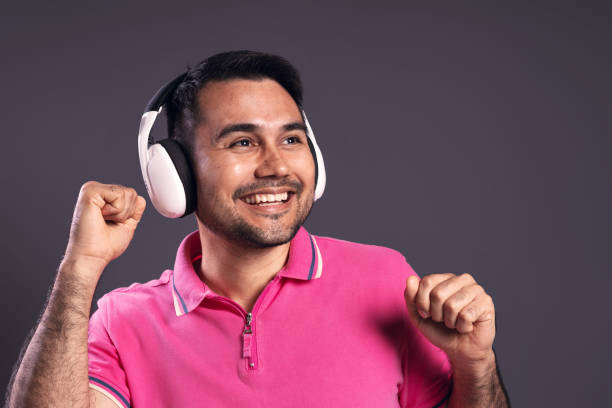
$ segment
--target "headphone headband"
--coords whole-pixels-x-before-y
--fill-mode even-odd
[[[172,80],[167,83],[158,90],[148,103],[145,109],[145,113],[151,111],[159,111],[169,98],[183,81],[187,75],[187,72],[184,72]]]

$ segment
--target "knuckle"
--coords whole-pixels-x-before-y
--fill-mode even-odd
[[[423,277],[421,280],[421,284],[424,289],[431,289],[429,288],[433,287],[433,276],[431,275],[430,275]]]
[[[461,333],[468,333],[470,330],[470,323],[458,320],[456,323],[456,329]]]
[[[124,186],[117,184],[111,184],[107,186],[109,187],[111,191],[115,192],[119,192],[120,194],[124,196],[126,192],[126,188]]]
[[[458,318],[462,320],[467,322],[471,321],[472,318],[474,314],[474,310],[473,307],[468,307],[459,312]]]
[[[462,302],[465,296],[462,294],[458,294],[447,300],[444,305],[444,310],[450,312],[457,313],[460,305]]]
[[[418,308],[426,308],[428,305],[428,299],[424,297],[418,297],[418,295],[415,302]]]
[[[421,302],[417,302],[416,305],[417,310],[422,312],[430,310]]]
[[[450,300],[455,306],[465,301],[467,297],[467,293],[466,295],[465,291],[458,291],[460,292],[455,293]]]
[[[475,282],[475,281],[472,275],[468,273],[464,273],[460,275],[461,278],[468,281]]]
[[[443,299],[443,294],[441,290],[436,288],[431,291],[430,298],[432,301],[433,302],[441,302]]]
[[[434,275],[428,275],[421,279],[421,283],[423,287],[423,289],[430,290],[435,287],[440,279],[440,275],[432,274]]]
[[[417,297],[415,302],[418,309],[424,310],[428,310],[429,308],[429,299],[424,297]]]
[[[445,316],[455,315],[456,313],[456,305],[452,302],[454,301],[447,301],[443,306],[443,311]]]
[[[86,194],[93,189],[96,188],[99,183],[98,183],[94,181],[87,181],[82,185],[80,189],[80,193],[85,194]]]

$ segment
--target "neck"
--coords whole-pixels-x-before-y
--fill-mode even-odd
[[[203,256],[199,271],[200,279],[212,290],[219,295],[229,298],[241,305],[247,312],[251,311],[257,298],[264,288],[277,274],[287,262],[290,243],[267,248],[258,248],[246,247],[226,239],[214,233],[204,226],[198,221],[200,238]]]

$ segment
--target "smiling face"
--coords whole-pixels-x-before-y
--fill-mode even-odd
[[[212,232],[234,242],[254,247],[269,247],[289,242],[307,217],[313,204],[315,176],[314,160],[308,146],[304,123],[298,107],[286,90],[275,81],[268,79],[255,80],[245,79],[232,79],[207,83],[198,95],[201,120],[195,131],[192,155],[197,186],[198,205],[196,213],[199,221]]]

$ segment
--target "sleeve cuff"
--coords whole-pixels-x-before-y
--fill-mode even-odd
[[[96,390],[100,392],[106,396],[110,399],[120,408],[131,408],[128,400],[114,387],[108,383],[102,380],[95,377],[89,376],[89,387]]]

